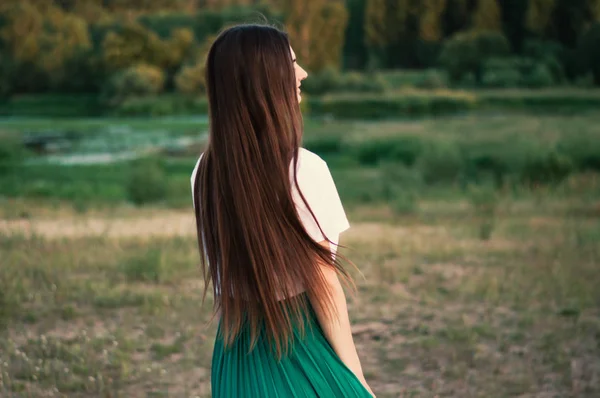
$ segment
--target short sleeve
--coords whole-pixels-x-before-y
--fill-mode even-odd
[[[299,154],[297,172],[297,178],[299,187],[326,236],[335,243],[341,233],[350,227],[348,220],[335,184],[327,164],[317,155],[301,147]],[[325,240],[317,224],[298,193],[291,175],[293,198],[300,218],[308,234],[317,242]]]
[[[196,192],[195,181],[199,165],[203,155],[203,153],[202,153],[197,161],[193,170],[190,178],[190,182],[192,194],[192,201],[194,208],[195,206],[193,199],[195,192]]]

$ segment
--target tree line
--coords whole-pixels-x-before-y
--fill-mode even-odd
[[[201,93],[204,86],[202,72],[204,56],[215,35],[224,27],[232,23],[275,21],[287,30],[299,59],[314,73],[328,68],[367,71],[383,69],[444,67],[455,77],[457,68],[472,71],[476,77],[482,63],[471,62],[473,57],[488,58],[492,56],[529,57],[533,53],[552,60],[550,68],[559,67],[567,80],[588,73],[593,74],[597,85],[600,81],[600,0],[109,0],[3,0],[0,6],[0,98],[21,93],[61,92],[72,93],[100,93],[117,102],[120,94],[128,91],[157,92],[178,90],[185,93]],[[501,36],[503,44],[486,55],[490,34]],[[466,62],[450,65],[443,61],[457,57]]]

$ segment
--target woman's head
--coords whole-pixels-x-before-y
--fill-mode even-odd
[[[240,115],[244,124],[251,124],[258,131],[264,131],[270,122],[278,118],[285,119],[286,123],[298,124],[301,118],[298,105],[300,98],[300,83],[308,75],[297,63],[287,35],[274,27],[258,25],[238,25],[223,31],[214,42],[209,52],[206,63],[206,79],[211,117],[215,123],[222,123],[222,119],[229,118],[234,113]],[[281,137],[283,145],[290,144],[290,137]]]
[[[222,293],[214,302],[221,313],[226,342],[232,342],[246,318],[255,332],[262,321],[280,349],[286,347],[286,339],[291,333],[291,319],[299,316],[302,303],[297,303],[288,310],[278,303],[278,297],[291,297],[300,282],[319,311],[331,309],[329,292],[317,260],[343,271],[332,259],[330,252],[311,239],[300,221],[292,195],[292,184],[298,187],[295,173],[302,134],[302,122],[299,104],[299,86],[307,74],[297,63],[286,34],[272,27],[253,25],[231,27],[220,34],[209,51],[206,63],[206,75],[209,103],[210,130],[208,143],[196,175],[194,199],[198,237],[205,282],[213,282],[213,291]]]

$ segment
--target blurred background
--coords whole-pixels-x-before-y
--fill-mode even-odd
[[[234,23],[267,21],[287,29],[299,61],[311,75],[303,82],[304,146],[327,160],[353,227],[341,238],[345,253],[363,273],[353,271],[359,294],[348,297],[355,339],[368,381],[379,397],[598,397],[600,388],[600,0],[0,0],[0,396],[210,397],[210,357],[215,324],[209,324],[211,297],[201,306],[203,282],[199,271],[189,177],[206,140],[208,124],[203,65],[208,48],[220,30]]]

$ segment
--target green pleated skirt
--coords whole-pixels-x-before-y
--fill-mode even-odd
[[[288,354],[279,360],[270,342],[264,333],[260,333],[256,344],[250,352],[251,334],[249,328],[243,329],[232,346],[225,349],[221,335],[221,327],[220,323],[213,351],[211,381],[212,397],[217,398],[349,398],[372,398],[371,394],[367,391],[352,371],[342,362],[326,339],[318,322],[314,311],[307,299],[309,312],[306,317],[307,323],[303,334],[294,327],[294,339]]]

